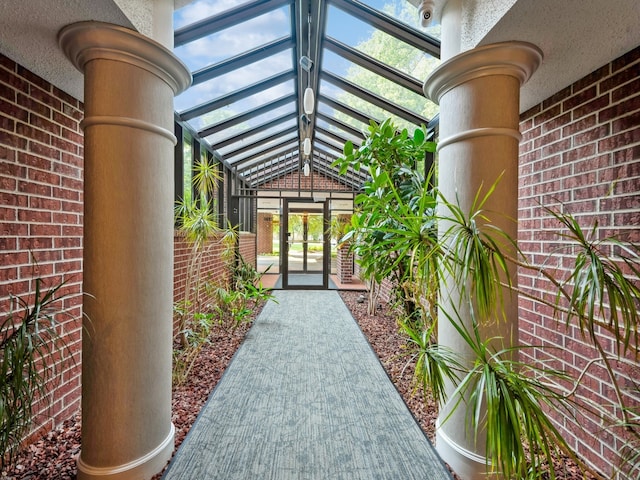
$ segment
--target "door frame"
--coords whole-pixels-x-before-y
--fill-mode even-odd
[[[331,257],[330,240],[330,219],[329,202],[326,200],[320,201],[316,201],[312,198],[289,198],[283,197],[281,225],[280,226],[280,244],[282,289],[328,289]],[[289,280],[288,253],[289,245],[287,236],[289,224],[289,205],[296,203],[314,203],[318,207],[314,209],[308,209],[316,212],[321,211],[323,216],[323,243],[322,278],[322,285],[290,285]]]

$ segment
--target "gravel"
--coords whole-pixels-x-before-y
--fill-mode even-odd
[[[366,302],[358,303],[361,292],[341,291],[340,295],[358,322],[392,381],[429,439],[435,440],[435,423],[438,408],[430,398],[414,388],[412,380],[413,363],[407,354],[406,341],[398,332],[397,324],[391,310],[384,304],[373,317],[366,313]],[[215,332],[210,343],[203,347],[186,383],[174,389],[172,420],[176,428],[176,448],[180,445],[212,390],[218,382],[250,327],[250,323],[245,323],[232,332],[220,331]],[[80,415],[78,414],[55,430],[50,432],[34,443],[26,447],[16,459],[12,467],[2,471],[0,479],[23,480],[49,479],[56,480],[76,480],[76,463],[80,449]],[[566,475],[558,478],[573,480],[585,478],[576,467],[564,461],[559,461],[558,465],[565,469]],[[160,474],[153,478],[160,479]],[[260,313],[256,308],[254,314]]]

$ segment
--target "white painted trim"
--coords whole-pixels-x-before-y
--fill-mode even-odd
[[[154,449],[145,455],[125,464],[108,467],[93,467],[83,462],[81,455],[77,462],[78,470],[78,480],[92,480],[96,479],[107,480],[127,480],[133,478],[148,478],[160,472],[170,459],[174,449],[175,426],[171,422],[169,435]]]
[[[105,125],[122,126],[151,132],[162,136],[170,140],[175,146],[177,143],[177,139],[172,132],[164,128],[142,120],[133,118],[118,116],[92,116],[90,117],[86,117],[81,121],[80,125],[83,130],[96,125]]]
[[[509,128],[497,127],[485,127],[483,128],[479,128],[463,131],[440,140],[438,142],[437,150],[439,151],[443,148],[451,144],[470,139],[485,136],[505,136],[514,138],[516,141],[520,142],[522,135],[518,130]]]
[[[58,34],[58,42],[65,54],[78,70],[83,72],[87,63],[96,59],[112,60],[127,63],[146,70],[162,79],[171,87],[175,94],[182,92],[191,85],[191,75],[187,67],[169,50],[159,43],[132,30],[116,25],[93,21],[86,21],[72,24],[62,28]]]

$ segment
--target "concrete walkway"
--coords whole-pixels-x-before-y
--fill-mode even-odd
[[[451,479],[450,475],[398,394],[338,293],[334,291],[275,291],[278,304],[269,302],[262,311],[163,478],[167,480],[197,480],[214,479],[237,480],[370,480],[374,479],[405,480],[419,479],[426,480]]]

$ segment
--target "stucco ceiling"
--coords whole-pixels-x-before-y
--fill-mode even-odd
[[[483,45],[500,41],[519,40],[531,42],[543,50],[544,57],[542,65],[523,88],[521,95],[521,112],[526,110],[621,55],[640,45],[640,0],[634,0],[529,0],[519,0],[495,23],[483,26],[483,4],[491,3],[484,1],[469,2],[474,6],[466,12],[469,36],[477,38],[467,38],[467,42]]]
[[[7,56],[76,98],[83,100],[83,77],[65,57],[57,42],[57,33],[62,27],[75,22],[89,20],[98,20],[131,28],[132,24],[112,0],[67,0],[63,1],[39,0],[3,0],[0,4],[0,52]]]

